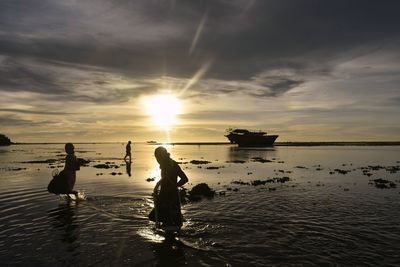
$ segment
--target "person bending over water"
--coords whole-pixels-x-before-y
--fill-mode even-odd
[[[177,162],[170,158],[170,155],[164,147],[156,147],[154,154],[157,161],[160,165],[161,173],[161,179],[155,186],[153,194],[156,198],[157,215],[158,221],[162,223],[162,226],[182,226],[182,219],[180,205],[178,188],[188,182],[188,178],[177,163]],[[156,221],[155,209],[149,215],[150,220]],[[162,186],[158,195],[157,194],[158,186]],[[178,176],[180,179],[178,182]]]
[[[78,193],[77,191],[73,191],[74,186],[76,181],[76,171],[81,169],[80,168],[80,163],[78,159],[75,155],[74,149],[74,145],[71,143],[66,143],[65,146],[65,150],[67,154],[65,161],[65,166],[63,171],[67,181],[67,194],[71,193],[77,195]]]

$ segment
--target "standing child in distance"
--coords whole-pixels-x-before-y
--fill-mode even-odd
[[[125,163],[127,161],[127,157],[129,157],[129,162],[131,162],[131,141],[128,141],[127,145],[126,146],[126,154],[124,158]]]

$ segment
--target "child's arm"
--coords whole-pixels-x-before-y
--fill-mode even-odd
[[[177,188],[178,187],[182,186],[188,182],[188,177],[186,175],[178,165],[179,170],[178,171],[178,175],[180,178],[180,179],[177,184]]]

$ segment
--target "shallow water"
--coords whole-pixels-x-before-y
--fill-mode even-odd
[[[400,147],[279,147],[264,149],[240,149],[230,145],[172,146],[168,148],[173,158],[179,162],[191,181],[185,188],[204,182],[217,191],[216,198],[183,205],[183,211],[186,221],[178,240],[166,240],[146,218],[152,207],[151,191],[157,181],[147,182],[146,178],[159,177],[158,166],[153,156],[154,145],[134,144],[132,166],[126,166],[122,159],[125,151],[124,144],[76,144],[76,156],[92,161],[77,173],[77,182],[75,188],[86,195],[86,200],[72,201],[47,193],[46,188],[53,170],[63,168],[63,145],[46,145],[17,145],[0,148],[0,261],[2,266],[28,265],[33,266],[67,266],[71,265],[96,266],[210,266],[329,265],[398,266],[400,262],[400,170]],[[269,183],[257,186],[233,183],[240,180],[244,183],[286,176],[291,179],[285,183]],[[369,181],[379,177],[396,183],[397,188],[378,189]],[[118,168],[97,170],[93,165],[112,162]],[[212,162],[205,165],[190,164],[190,160],[206,160]],[[371,176],[364,175],[362,168],[380,165],[367,171]],[[254,157],[272,160],[264,163],[254,161]],[[343,175],[334,169],[350,171]],[[44,163],[49,159],[55,159],[55,163]]]

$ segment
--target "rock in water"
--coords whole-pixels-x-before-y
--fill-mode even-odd
[[[214,197],[215,193],[215,191],[210,188],[206,183],[200,183],[193,187],[192,190],[189,191],[189,197],[188,195],[189,200],[194,201],[198,201],[202,199],[204,197],[210,198]]]

